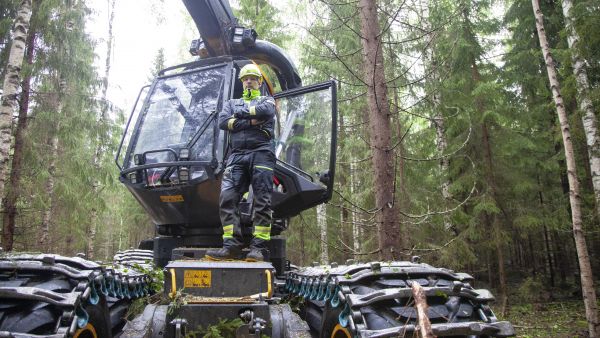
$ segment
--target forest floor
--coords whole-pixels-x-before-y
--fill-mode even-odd
[[[502,320],[506,320],[512,323],[517,333],[517,337],[527,338],[542,337],[564,338],[583,337],[587,337],[587,322],[585,318],[585,312],[582,300],[565,300],[545,303],[517,304],[510,307],[507,314]]]

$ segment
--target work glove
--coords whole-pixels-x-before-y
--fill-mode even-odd
[[[237,108],[234,113],[234,117],[241,119],[247,118],[249,114],[249,109],[246,107],[239,107],[241,108]]]

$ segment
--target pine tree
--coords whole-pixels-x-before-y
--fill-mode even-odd
[[[260,39],[266,40],[284,48],[291,39],[289,35],[285,33],[287,27],[279,18],[279,13],[277,9],[271,5],[268,0],[240,0],[240,9],[234,9],[235,15],[243,26],[250,28],[254,28],[258,34]]]
[[[164,69],[166,65],[166,61],[164,52],[164,48],[159,48],[155,56],[153,62],[151,70],[150,68],[150,73],[148,76],[147,80],[150,84],[162,69]]]
[[[398,259],[403,246],[403,241],[408,242],[408,238],[400,238],[401,226],[398,218],[399,214],[394,195],[395,184],[390,184],[395,181],[395,160],[392,148],[392,135],[390,123],[390,110],[387,93],[388,92],[385,75],[385,65],[383,55],[377,6],[374,0],[360,0],[359,8],[363,49],[363,80],[367,87],[367,97],[369,112],[369,122],[370,142],[374,172],[375,192],[376,207],[378,212],[378,226],[380,258],[386,260]]]

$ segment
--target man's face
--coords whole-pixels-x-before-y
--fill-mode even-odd
[[[242,80],[244,89],[248,89],[253,90],[259,89],[260,83],[260,79],[257,77],[252,75],[248,75],[241,79]]]

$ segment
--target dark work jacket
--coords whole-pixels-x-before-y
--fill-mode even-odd
[[[219,116],[219,128],[230,132],[229,141],[231,147],[234,152],[238,151],[243,152],[250,150],[267,150],[274,151],[272,142],[274,135],[274,120],[276,109],[275,102],[273,98],[269,96],[260,96],[248,103],[242,99],[233,99],[226,102]],[[263,122],[257,125],[251,125],[250,119],[254,119]]]

